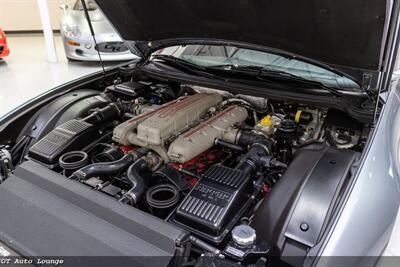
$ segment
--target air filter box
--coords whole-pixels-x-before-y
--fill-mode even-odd
[[[30,158],[51,167],[58,163],[58,160],[61,155],[69,151],[82,149],[100,136],[98,129],[93,125],[80,120],[70,120],[51,131],[39,141],[31,147],[28,154]]]
[[[214,165],[208,170],[186,197],[177,209],[172,221],[182,227],[214,243],[220,243],[248,208],[252,200],[253,186],[252,179],[246,175],[240,170],[227,167],[220,165]]]
[[[151,84],[152,83],[128,81],[130,82],[126,82],[109,86],[106,89],[106,91],[110,91],[112,92],[117,96],[125,100],[130,100],[134,98],[136,98],[140,96],[142,97],[149,98],[151,95],[151,90],[150,86]]]

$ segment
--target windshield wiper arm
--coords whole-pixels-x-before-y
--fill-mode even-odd
[[[204,70],[204,68],[200,66],[174,56],[170,55],[160,54],[156,54],[158,55],[153,55],[153,59],[157,59],[161,60],[165,62],[177,64],[181,65],[188,66],[195,68],[195,69]]]
[[[265,68],[267,67],[247,65],[224,64],[204,67],[206,66],[200,66],[190,62],[171,55],[158,54],[153,56],[153,59],[158,59],[196,74],[204,77],[216,79],[224,79],[217,75],[210,73],[210,71],[220,70],[227,71],[237,72],[246,74],[254,77],[260,80],[264,80],[264,78],[276,78],[288,81],[296,82],[309,85],[316,86],[329,92],[335,96],[340,97],[344,96],[340,91],[334,88],[327,86],[320,82],[307,79],[287,72]]]
[[[153,55],[153,59],[157,59],[162,61],[175,67],[177,67],[183,69],[187,71],[204,77],[216,79],[220,79],[221,78],[217,76],[206,71],[206,68],[195,64],[190,62],[171,55],[159,54],[157,55]]]
[[[282,71],[272,70],[264,68],[261,72],[260,76],[267,76],[271,74],[276,75],[278,75],[282,77],[286,77],[290,80],[298,82],[317,86],[328,91],[332,94],[338,97],[342,97],[343,95],[344,94],[335,88],[327,86],[321,82],[307,79],[303,77],[299,76],[286,72]]]
[[[239,72],[247,74],[252,75],[258,79],[269,78],[277,78],[316,86],[320,88],[328,91],[332,94],[338,97],[342,97],[343,93],[336,89],[325,85],[321,82],[316,81],[307,79],[303,77],[299,76],[283,71],[275,70],[260,66],[246,65],[224,64],[220,65],[216,65],[208,68],[215,69],[220,69],[228,71],[232,71]]]

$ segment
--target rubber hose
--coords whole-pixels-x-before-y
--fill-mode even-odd
[[[144,179],[142,178],[141,174],[143,171],[148,169],[148,165],[146,161],[142,158],[141,158],[136,161],[129,167],[127,171],[127,175],[128,181],[132,187],[131,188],[127,193],[127,197],[131,199],[133,203],[134,204],[135,204],[140,200],[144,193],[146,188]]]
[[[271,155],[272,142],[263,136],[257,134],[245,132],[242,132],[239,137],[237,141],[238,145],[250,146],[248,151],[241,159],[236,167],[236,168],[241,170],[247,175],[252,176],[256,174],[256,173],[263,164],[263,157]]]
[[[104,162],[91,164],[84,167],[73,173],[68,179],[86,180],[92,177],[99,176],[106,176],[115,175],[119,173],[124,172],[134,161],[134,157],[132,154],[128,154],[118,160],[111,162]]]
[[[272,145],[272,141],[266,138],[265,136],[261,135],[251,132],[245,131],[241,131],[238,136],[237,141],[236,139],[236,144],[242,146],[248,146],[258,143],[263,145],[270,150],[271,150]]]
[[[234,151],[243,153],[245,150],[245,148],[239,145],[226,141],[225,141],[221,139],[216,139],[214,143],[217,145],[221,146],[234,150]]]
[[[117,105],[113,103],[111,103],[106,106],[100,109],[96,110],[92,113],[83,119],[82,120],[82,121],[95,125],[100,124],[106,122],[112,121],[118,118],[121,114],[121,113]]]

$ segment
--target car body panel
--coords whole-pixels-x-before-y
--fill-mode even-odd
[[[397,215],[400,203],[400,105],[400,87],[398,80],[393,82],[393,87],[388,96],[387,102],[368,146],[356,174],[356,178],[344,206],[340,211],[340,216],[335,220],[335,224],[325,242],[322,256],[377,256],[381,255],[390,237]],[[356,266],[360,264],[367,264],[361,260],[370,260],[374,258],[348,257],[345,262],[351,266]],[[326,257],[321,262],[323,266],[337,266],[337,257]]]
[[[0,29],[0,58],[2,58],[8,56],[10,54],[10,50],[8,45],[7,43],[7,39],[5,33],[3,32],[1,28]]]

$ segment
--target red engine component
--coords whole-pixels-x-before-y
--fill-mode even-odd
[[[271,189],[270,185],[269,185],[265,183],[264,185],[263,183],[262,190],[262,196],[264,197],[269,194],[269,193]]]
[[[136,149],[134,148],[136,147],[132,146],[128,145],[130,146],[120,146],[120,150],[125,154],[126,154]]]
[[[222,162],[227,158],[228,154],[226,151],[216,148],[212,148],[202,153],[190,160],[182,164],[180,163],[172,163],[170,166],[178,170],[183,169],[191,172],[197,175],[201,175],[207,168],[214,164]],[[185,176],[192,187],[197,183],[198,179],[189,175],[185,174]]]

